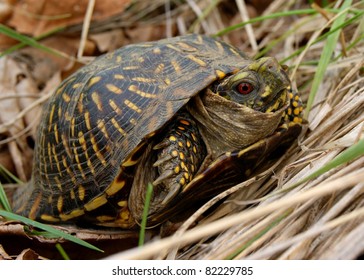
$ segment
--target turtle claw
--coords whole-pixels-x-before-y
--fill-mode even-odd
[[[155,186],[159,185],[160,184],[167,179],[171,178],[171,177],[175,176],[175,174],[173,170],[168,170],[163,173],[155,180],[154,181],[152,184]]]
[[[174,183],[169,189],[167,195],[166,195],[161,203],[163,205],[165,205],[175,197],[177,196],[180,191],[181,187],[178,183]]]
[[[170,144],[169,140],[168,139],[164,139],[163,141],[157,144],[153,147],[153,150],[157,150],[165,148],[169,146]]]
[[[157,167],[163,164],[164,163],[165,163],[173,158],[173,156],[169,154],[157,160],[153,165],[153,167]]]

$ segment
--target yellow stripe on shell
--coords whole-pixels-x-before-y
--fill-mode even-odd
[[[207,65],[206,62],[198,58],[191,54],[190,54],[186,56],[188,57],[186,58],[188,58],[199,65],[203,67],[205,67]]]
[[[90,211],[94,210],[107,203],[108,201],[107,202],[106,194],[100,195],[102,196],[97,197],[84,205],[84,209],[86,209],[86,211]]]
[[[70,196],[73,201],[76,197],[73,189],[71,189],[70,192]]]
[[[69,103],[71,99],[71,98],[68,94],[64,92],[62,95],[63,100],[67,103]]]
[[[131,100],[126,99],[125,101],[124,99],[124,104],[130,108],[138,113],[141,113],[142,111],[137,105],[130,101]]]
[[[82,86],[84,84],[82,83],[74,83],[72,86],[73,89],[76,89]]]
[[[161,49],[157,47],[153,49],[153,53],[156,54],[161,54]]]
[[[90,112],[88,110],[86,113],[85,111],[84,117],[87,130],[91,130],[92,129],[91,126]]]
[[[36,212],[38,211],[39,207],[42,197],[42,192],[40,192],[36,197],[33,202],[32,206],[29,212],[28,217],[30,219],[35,220],[36,216]]]
[[[43,213],[40,217],[43,221],[50,222],[59,222],[60,220],[60,219],[50,215],[44,214]]]
[[[122,114],[122,110],[120,108],[114,101],[115,100],[110,99],[109,102],[109,104],[110,106],[117,115],[121,115]]]
[[[71,136],[74,137],[75,135],[75,119],[74,116],[71,120],[71,126],[70,124],[71,130]]]
[[[160,63],[156,68],[154,71],[155,74],[159,74],[160,73],[164,70],[165,65],[162,63]]]
[[[79,131],[78,136],[78,140],[81,146],[84,151],[88,151],[87,150],[86,140],[85,139],[82,131]]]
[[[219,41],[215,41],[215,45],[217,46],[218,50],[219,53],[222,54],[224,53],[224,49],[222,45]]]
[[[106,88],[111,92],[115,93],[116,94],[121,94],[123,91],[118,87],[112,84],[106,84]]]
[[[90,137],[92,145],[92,147],[96,155],[103,165],[104,166],[108,165],[107,164],[106,161],[104,157],[101,153],[99,148],[98,147],[97,142],[94,136],[94,135],[91,134]]]
[[[93,165],[90,159],[89,158],[88,156],[87,161],[87,165],[89,168],[91,172],[91,173],[95,175],[95,173],[96,173]]]
[[[178,48],[172,44],[167,44],[166,46],[169,48],[174,50],[178,52],[181,52],[181,49]]]
[[[103,110],[101,99],[99,93],[95,92],[92,92],[91,97],[94,103],[97,107],[98,110],[101,111]]]
[[[115,73],[114,78],[118,80],[122,80],[126,78],[121,74],[116,74]]]
[[[139,66],[135,65],[134,66],[133,65],[129,66],[123,67],[123,70],[136,70],[140,68]]]
[[[142,91],[135,85],[130,85],[128,89],[133,92],[143,97],[148,98],[156,98],[157,96],[158,95]],[[140,79],[142,79],[141,77]]]
[[[195,51],[198,50],[194,47],[190,45],[183,42],[177,42],[178,45],[184,49],[190,51]]]
[[[59,196],[57,202],[57,208],[58,212],[62,212],[63,204],[63,197],[61,196]]]
[[[176,60],[172,59],[174,60],[171,60],[171,63],[176,73],[179,74],[181,73],[181,68],[179,64]]]
[[[121,128],[119,124],[115,118],[111,118],[111,122],[113,125],[119,132],[122,136],[125,136],[126,134],[126,132]]]
[[[55,140],[58,145],[59,143],[59,134],[58,130],[57,123],[55,123],[53,128],[54,132]]]
[[[119,182],[116,180],[114,180],[106,190],[105,189],[106,194],[110,196],[115,194],[119,191],[124,187],[126,183],[125,180],[123,180]]]
[[[102,120],[98,120],[97,122],[97,126],[101,132],[102,132],[106,139],[109,139],[109,137],[108,133],[106,129],[105,122]]]
[[[97,83],[101,80],[101,76],[97,76],[93,77],[89,80],[88,85],[90,87]]]
[[[83,209],[76,209],[67,214],[60,214],[59,216],[62,221],[66,221],[71,219],[74,218],[84,215],[84,213],[85,213]]]
[[[53,121],[53,119],[55,108],[55,104],[53,104],[49,115],[49,120],[48,125],[49,123],[48,132],[52,131],[51,130],[51,125]]]

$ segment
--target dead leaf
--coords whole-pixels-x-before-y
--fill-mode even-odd
[[[79,24],[83,22],[89,0],[66,0],[62,1],[54,0],[41,1],[37,0],[19,0],[14,7],[14,12],[11,18],[8,22],[9,25],[14,27],[19,32],[36,36],[59,27],[66,27],[72,25]],[[103,20],[115,15],[122,13],[129,4],[131,0],[104,0],[102,1],[96,1],[93,13],[92,20]]]
[[[45,259],[41,257],[36,252],[30,249],[25,249],[17,256],[16,260],[36,260]]]
[[[10,260],[12,259],[6,252],[1,244],[0,245],[0,260]]]

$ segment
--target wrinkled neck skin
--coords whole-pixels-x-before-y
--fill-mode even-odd
[[[209,152],[210,161],[215,159],[224,153],[241,149],[260,140],[273,133],[280,123],[283,114],[288,104],[275,112],[269,113],[264,113],[257,111],[245,106],[228,100],[214,93],[208,89],[201,94],[194,97],[187,107],[187,109],[199,124],[199,128]]]

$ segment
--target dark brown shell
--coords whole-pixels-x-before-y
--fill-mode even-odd
[[[243,67],[251,60],[237,49],[223,42],[205,36],[195,35],[188,35],[150,43],[130,45],[95,59],[92,63],[82,68],[63,82],[52,96],[44,108],[44,113],[40,124],[36,146],[32,180],[27,188],[15,201],[14,208],[17,212],[35,219],[41,214],[47,214],[50,218],[77,211],[99,196],[108,188],[119,172],[121,165],[128,165],[138,147],[162,128],[191,98],[216,80]]]

